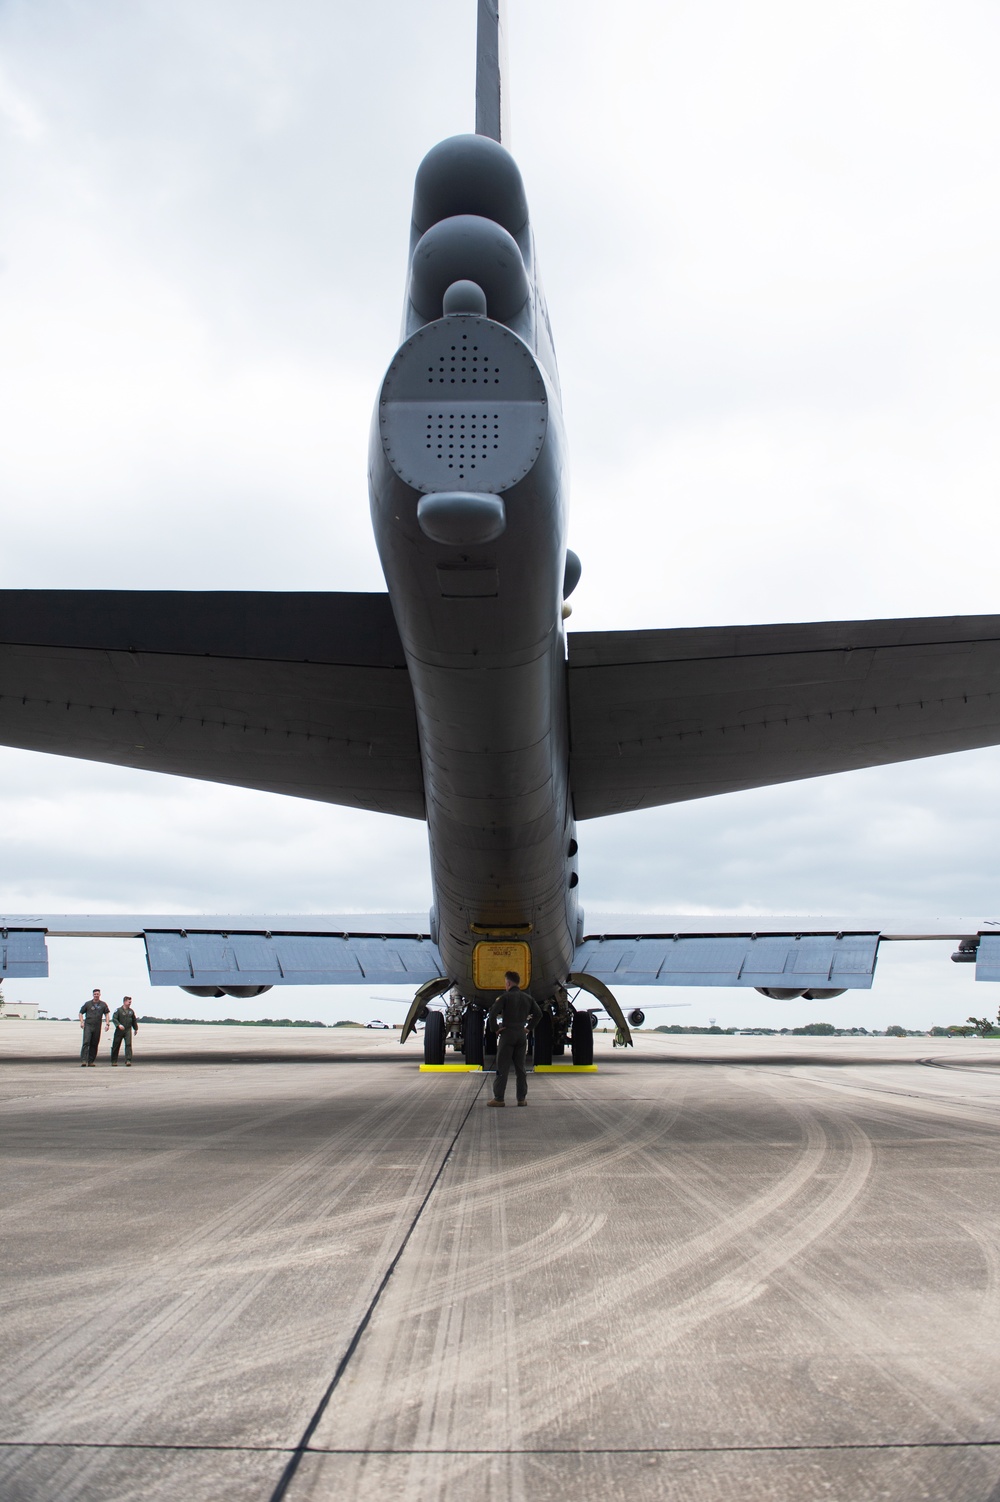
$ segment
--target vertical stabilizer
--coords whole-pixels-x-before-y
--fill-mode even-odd
[[[506,24],[506,0],[478,0],[476,95],[476,134],[486,136],[505,144],[509,143],[509,114],[507,88]]]

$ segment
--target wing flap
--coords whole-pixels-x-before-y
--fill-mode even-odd
[[[577,817],[587,818],[804,778],[1000,743],[1000,616],[987,616],[609,633],[578,633],[569,637],[569,694],[572,750],[571,781]]]
[[[876,933],[805,934],[678,935],[666,937],[618,936],[585,939],[575,955],[574,969],[602,980],[606,985],[763,987],[813,989],[869,989],[872,985],[880,935]]]
[[[4,928],[0,936],[0,980],[8,979],[47,978],[49,972],[47,947],[44,930],[9,930]]]
[[[225,932],[147,931],[143,934],[152,986],[204,986],[412,984],[416,986],[441,975],[441,963],[436,947],[427,937],[417,935],[283,934],[279,932]]]

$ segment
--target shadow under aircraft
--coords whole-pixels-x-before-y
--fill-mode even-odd
[[[415,991],[402,1038],[422,1020],[425,1058],[440,1063],[450,1041],[472,1065],[484,1060],[486,1009],[511,969],[544,1005],[535,1062],[570,1048],[576,1064],[592,1059],[595,1007],[607,1009],[626,1044],[642,1012],[622,1013],[619,986],[748,986],[774,997],[824,998],[871,985],[880,943],[895,938],[950,937],[981,979],[1000,979],[1000,934],[987,922],[889,927],[838,918],[619,917],[588,926],[580,903],[577,824],[589,818],[1000,743],[1000,616],[949,617],[566,634],[567,605],[582,568],[569,548],[566,448],[557,365],[524,185],[505,141],[503,18],[496,0],[479,0],[475,130],[431,148],[415,176],[402,339],[375,398],[368,465],[372,524],[387,586],[384,593],[5,590],[0,596],[0,743],[425,820],[434,898],[430,914],[269,917],[26,915],[0,917],[0,978],[45,976],[48,935],[141,937],[153,985],[179,986],[198,996],[253,997],[273,984],[408,984]]]

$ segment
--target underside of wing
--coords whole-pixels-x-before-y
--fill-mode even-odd
[[[569,695],[572,751],[571,781],[577,817],[583,819],[832,773],[1000,744],[1000,615],[578,634],[569,637]]]
[[[424,817],[422,776],[411,685],[388,597],[380,594],[224,592],[8,591],[0,593],[0,744],[258,789],[417,818]]]
[[[748,987],[799,994],[806,990],[823,992],[871,988],[880,938],[876,932],[690,934],[683,932],[659,936],[602,936],[586,939],[576,953],[575,968],[613,987],[624,986]]]
[[[575,969],[613,989],[623,986],[752,987],[784,999],[805,993],[819,999],[850,989],[870,989],[880,948],[885,943],[923,941],[947,943],[953,960],[976,964],[976,980],[1000,981],[1000,939],[996,920],[962,917],[873,921],[870,917],[610,914],[593,916],[574,958]]]
[[[48,974],[48,938],[129,938],[143,941],[152,986],[176,986],[209,996],[223,993],[244,997],[276,985],[330,985],[393,984],[417,987],[441,976],[441,959],[428,931],[427,918],[417,914],[266,916],[243,917],[199,915],[0,915],[0,978],[45,978]]]

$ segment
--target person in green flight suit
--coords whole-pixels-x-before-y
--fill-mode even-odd
[[[102,1022],[106,1033],[109,1025],[108,1021],[109,1007],[101,998],[100,988],[94,988],[92,999],[81,1006],[79,1015],[82,1032],[81,1067],[96,1067],[96,1059],[99,1046]]]
[[[536,1026],[543,1016],[541,1008],[531,995],[520,990],[520,978],[518,972],[508,971],[505,975],[505,993],[497,999],[489,1013],[489,1023],[497,1032],[496,1072],[493,1096],[486,1104],[493,1107],[503,1107],[505,1090],[511,1062],[515,1068],[517,1106],[527,1105],[527,1080],[526,1067],[527,1030]]]
[[[111,1051],[111,1059],[112,1067],[117,1067],[122,1042],[125,1042],[126,1067],[132,1067],[132,1035],[138,1032],[139,1025],[132,1007],[131,997],[125,996],[120,1007],[114,1013],[112,1018],[115,1028]]]

